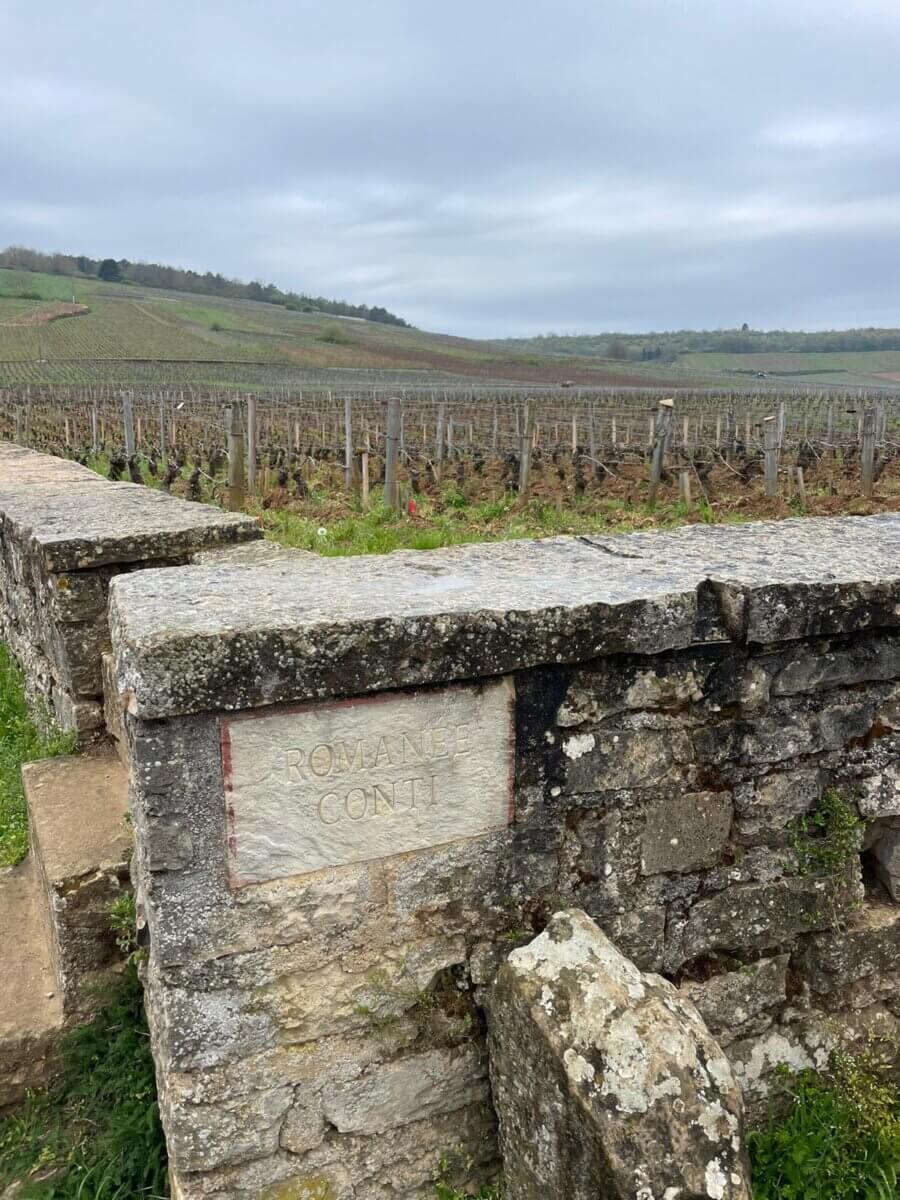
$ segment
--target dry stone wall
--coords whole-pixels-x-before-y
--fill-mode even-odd
[[[725,1052],[749,1108],[762,1104],[775,1066],[823,1066],[833,1045],[897,1038],[900,925],[891,892],[900,809],[900,517],[888,516],[486,546],[358,561],[216,559],[199,566],[125,574],[112,581],[110,617],[116,684],[126,717],[140,910],[145,923],[147,996],[177,1197],[390,1199],[432,1196],[434,1169],[443,1156],[471,1181],[500,1166],[486,1039],[498,969],[563,909],[580,908],[638,971],[664,974],[686,1012],[698,1011]],[[706,1195],[723,1197],[736,1160]]]
[[[44,455],[7,443],[0,443],[0,638],[7,643],[25,670],[30,695],[49,704],[62,728],[87,735],[103,728],[101,655],[108,646],[107,595],[112,576],[152,563],[157,566],[186,562],[201,548],[260,538],[260,530],[251,519],[202,505],[193,505],[140,485],[109,482],[77,463]]]

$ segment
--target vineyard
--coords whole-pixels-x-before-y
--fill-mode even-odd
[[[0,388],[48,387],[189,388],[207,390],[264,391],[320,382],[328,375],[345,384],[348,371],[364,371],[408,383],[475,378],[483,382],[517,380],[543,386],[568,380],[595,388],[604,384],[667,385],[692,381],[691,373],[594,359],[570,359],[563,362],[510,347],[311,311],[297,311],[255,301],[232,299],[24,271],[0,270]],[[46,319],[64,303],[79,314],[61,322]]]
[[[183,390],[39,389],[0,392],[0,437],[78,460],[108,475],[255,512],[280,540],[334,552],[370,547],[372,526],[389,525],[374,538],[374,548],[436,544],[485,537],[639,527],[688,520],[729,520],[802,513],[869,512],[900,507],[900,399],[881,393],[867,394],[681,391],[674,395],[635,389],[593,391],[503,387],[409,387],[402,391],[373,385],[250,395]]]

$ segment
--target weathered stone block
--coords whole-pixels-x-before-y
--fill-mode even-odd
[[[666,910],[663,904],[654,904],[630,909],[626,912],[603,919],[605,931],[621,953],[632,960],[643,971],[658,971],[662,966],[666,929]]]
[[[302,1095],[295,1100],[288,1112],[280,1130],[280,1146],[294,1154],[301,1154],[320,1145],[325,1136],[326,1126],[320,1099],[313,1104],[303,1103]]]
[[[716,949],[737,950],[747,947],[771,948],[801,933],[832,926],[841,912],[862,898],[861,882],[847,887],[826,877],[804,876],[789,878],[770,883],[740,885],[699,901],[691,908],[684,934],[684,957],[688,960]]]
[[[646,811],[646,827],[642,840],[642,872],[646,875],[667,872],[686,872],[713,867],[719,861],[730,834],[732,815],[731,796],[727,793],[697,792],[658,802]]]
[[[97,981],[119,959],[110,922],[110,905],[129,888],[129,866],[132,849],[132,833],[126,822],[128,808],[126,775],[118,759],[108,754],[85,756],[68,756],[24,765],[22,774],[29,812],[32,848],[46,890],[50,943],[67,1013],[90,1005]]]
[[[668,730],[613,728],[605,726],[598,730],[569,733],[562,741],[563,792],[568,795],[623,788],[644,788],[660,784],[671,776],[677,764],[688,761],[691,756],[690,739],[679,729]]]
[[[740,1035],[741,1028],[758,1016],[785,1003],[787,999],[787,967],[790,955],[781,955],[775,958],[761,959],[738,970],[717,975],[703,982],[684,982],[679,989],[695,1006],[710,1029],[724,1047]]]
[[[872,853],[877,865],[878,875],[894,901],[900,902],[900,829],[892,828],[886,830],[875,844]]]
[[[883,771],[867,776],[855,782],[858,806],[861,816],[868,820],[876,820],[887,817],[900,816],[900,763],[887,763]]]
[[[891,680],[900,676],[900,639],[884,632],[880,637],[859,638],[847,645],[805,648],[803,653],[793,654],[791,660],[774,674],[771,687],[773,696],[850,686],[865,682]]]
[[[233,588],[233,568],[212,565],[187,569],[176,576],[119,577],[112,586],[111,614],[117,630],[117,668],[122,685],[132,693],[133,713],[145,718],[341,695],[464,678],[481,678],[544,663],[575,662],[615,653],[651,653],[688,646],[696,637],[701,617],[698,598],[721,580],[717,595],[730,603],[734,638],[763,643],[820,633],[896,624],[900,582],[894,580],[898,520],[894,514],[866,519],[784,522],[737,527],[691,528],[664,535],[634,535],[611,546],[601,538],[551,539],[533,543],[469,546],[425,554],[404,552],[352,564],[338,559],[241,567],[242,588]],[[176,634],[168,621],[174,605],[183,615]]]
[[[875,707],[872,702],[828,706],[818,711],[789,711],[748,721],[737,721],[724,725],[707,726],[696,733],[694,743],[698,758],[702,762],[717,765],[731,761],[742,764],[760,764],[777,763],[841,746],[868,733],[874,721]]]
[[[749,1117],[755,1121],[764,1117],[771,1088],[782,1067],[794,1072],[813,1069],[821,1071],[827,1067],[831,1055],[837,1048],[853,1053],[870,1049],[873,1043],[884,1046],[896,1044],[900,1023],[883,1005],[875,1004],[864,1010],[836,1014],[813,1010],[796,1013],[790,1022],[784,1021],[759,1035],[733,1042],[726,1050],[742,1089]]]
[[[165,1094],[162,1101],[166,1112],[168,1133],[167,1146],[173,1169],[177,1172],[207,1171],[214,1168],[267,1158],[277,1152],[281,1128],[293,1097],[293,1087],[279,1086],[236,1097],[224,1096],[209,1104],[186,1104]]]
[[[858,911],[849,915],[839,928],[815,934],[805,939],[801,952],[794,959],[794,965],[815,993],[829,993],[846,987],[859,979],[900,970],[900,909],[890,904],[868,902]]]
[[[376,1134],[436,1115],[455,1111],[474,1103],[488,1101],[487,1066],[484,1053],[479,1047],[469,1045],[456,1049],[435,1049],[372,1068],[358,1078],[329,1089],[323,1096],[322,1109],[325,1119],[341,1133]]]
[[[767,775],[739,786],[735,791],[736,818],[734,825],[735,838],[745,844],[763,841],[783,844],[786,840],[788,827],[817,804],[821,795],[821,783],[818,770],[800,770]]]
[[[103,729],[104,723],[104,714],[101,705],[96,701],[73,696],[68,692],[58,687],[52,687],[53,714],[57,724],[61,730],[76,734],[82,743],[85,736]]]
[[[101,569],[90,571],[79,571],[60,574],[52,573],[47,576],[42,589],[41,600],[46,603],[48,615],[55,624],[63,624],[90,621],[105,617],[110,571]]]
[[[107,652],[101,656],[101,675],[103,695],[102,718],[107,731],[113,739],[118,755],[127,767],[127,740],[121,703],[117,692],[114,671],[114,662],[111,654]]]
[[[29,546],[47,573],[63,574],[107,564],[174,558],[211,545],[261,538],[260,527],[252,518],[206,505],[186,503],[161,491],[130,483],[92,482],[85,484],[49,484],[20,491],[3,485],[0,464],[0,514],[11,535]]]
[[[63,1030],[63,1006],[42,913],[46,900],[32,860],[27,860],[15,868],[0,871],[0,1114],[23,1101],[28,1091],[40,1089],[50,1083],[59,1066],[59,1040]]]
[[[678,709],[703,699],[705,682],[713,667],[710,662],[661,660],[650,663],[646,660],[630,658],[603,662],[588,670],[580,670],[572,678],[556,717],[557,724],[564,729],[587,723],[596,724],[613,715],[629,710]]]

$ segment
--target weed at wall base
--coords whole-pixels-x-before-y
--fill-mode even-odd
[[[810,1070],[795,1076],[783,1073],[766,1126],[749,1134],[754,1200],[895,1200],[900,1193],[900,1089],[885,1078],[871,1052],[855,1057],[843,1052],[832,1056],[829,1072],[820,1075]]]
[[[166,1153],[156,1097],[155,1075],[143,1005],[143,990],[134,964],[130,963],[105,1007],[91,1023],[70,1034],[64,1047],[64,1073],[60,1082],[47,1092],[30,1097],[21,1111],[0,1121],[0,1191],[15,1180],[22,1183],[15,1200],[163,1200],[168,1194]]]

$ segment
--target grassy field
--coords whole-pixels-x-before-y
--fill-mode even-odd
[[[562,363],[578,358],[585,360],[603,358],[612,343],[617,343],[626,363],[639,363],[643,352],[659,356],[657,369],[662,370],[665,362],[672,378],[701,379],[734,387],[768,387],[782,385],[897,388],[900,384],[900,331],[858,331],[857,343],[888,342],[889,348],[834,349],[843,336],[845,341],[853,341],[853,335],[777,332],[768,334],[719,331],[704,333],[686,331],[670,333],[616,336],[606,335],[552,335],[501,342],[497,345],[553,358]],[[756,343],[746,347],[723,349],[701,343],[729,341]]]
[[[882,351],[729,354],[717,353],[702,353],[686,354],[679,359],[679,366],[692,373],[704,376],[734,376],[755,378],[760,371],[771,379],[788,383],[831,384],[847,387],[897,386],[900,379],[900,351]]]

